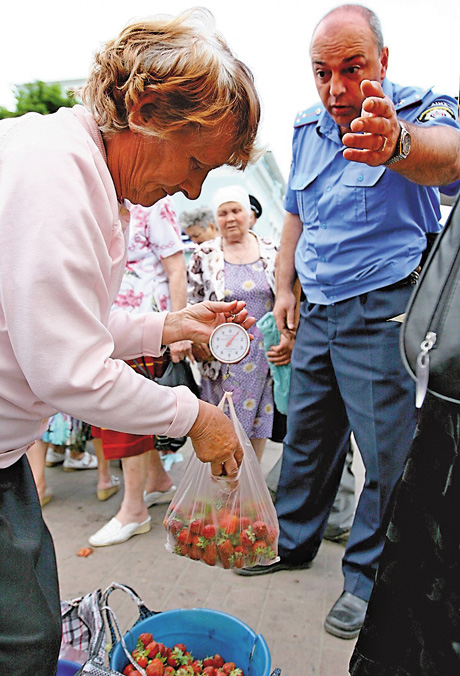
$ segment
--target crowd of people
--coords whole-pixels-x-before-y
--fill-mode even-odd
[[[204,9],[132,24],[101,48],[81,95],[83,104],[47,116],[29,115],[0,122],[1,244],[0,291],[0,443],[1,537],[0,576],[9,582],[0,600],[1,631],[0,672],[7,673],[20,657],[24,676],[49,676],[55,673],[61,633],[58,579],[53,544],[40,511],[53,497],[45,482],[45,466],[97,471],[97,498],[105,501],[123,489],[122,504],[112,519],[88,539],[93,547],[117,545],[151,530],[150,506],[169,501],[175,490],[154,438],[189,436],[199,460],[210,463],[213,474],[236,476],[243,454],[228,416],[217,407],[225,390],[231,390],[237,414],[259,460],[272,433],[275,409],[270,365],[291,366],[289,401],[275,504],[280,527],[279,560],[268,566],[252,566],[234,572],[245,577],[311,568],[351,467],[350,438],[354,438],[365,467],[365,483],[343,530],[350,533],[343,554],[344,590],[325,618],[325,631],[341,639],[359,638],[349,670],[355,676],[455,674],[459,667],[460,617],[447,602],[435,604],[438,644],[427,637],[433,605],[415,603],[416,596],[446,588],[453,599],[460,599],[460,576],[453,580],[450,568],[458,569],[459,528],[441,520],[437,527],[453,551],[408,598],[412,568],[400,562],[411,553],[411,528],[397,528],[411,520],[413,474],[402,476],[407,460],[420,470],[432,449],[434,429],[457,458],[460,422],[458,406],[427,399],[417,428],[414,385],[399,356],[400,322],[417,279],[430,236],[440,231],[439,189],[453,196],[460,189],[460,136],[457,101],[446,94],[393,83],[387,76],[389,55],[376,14],[361,5],[341,5],[330,11],[314,28],[310,45],[311,66],[320,101],[297,115],[294,124],[291,168],[284,200],[286,214],[280,243],[259,236],[255,226],[263,205],[239,183],[218,188],[209,204],[177,214],[171,196],[178,191],[195,200],[210,169],[226,164],[242,170],[259,156],[256,142],[261,107],[250,70],[233,54]],[[215,327],[227,321],[239,321],[251,334],[251,350],[241,362],[226,367],[212,357],[207,341]],[[185,360],[193,365],[201,388],[199,398],[186,386],[170,388],[156,384],[169,364]],[[281,338],[267,350],[256,322],[272,312]],[[197,245],[186,263],[181,229]],[[121,461],[122,483],[110,470],[112,461]],[[428,537],[418,556],[430,560]],[[84,447],[91,434],[96,455]],[[31,640],[19,642],[18,626]],[[63,329],[57,331],[51,319],[58,316]],[[28,606],[18,603],[27,588]],[[458,477],[451,463],[450,482]]]

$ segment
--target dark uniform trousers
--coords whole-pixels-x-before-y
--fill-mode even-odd
[[[279,554],[293,562],[306,562],[316,556],[337,491],[344,464],[350,428],[354,433],[366,469],[365,484],[358,503],[352,528],[343,559],[344,589],[364,599],[369,599],[375,577],[389,515],[388,510],[394,487],[402,472],[416,425],[414,385],[403,367],[399,351],[400,322],[388,320],[404,312],[413,287],[409,285],[396,288],[387,287],[327,306],[303,302],[291,363],[292,369],[287,427],[276,507],[280,525]]]
[[[61,638],[61,620],[59,591],[54,547],[49,531],[43,520],[37,493],[27,458],[23,457],[8,469],[0,469],[0,675],[15,674],[19,676],[55,676]]]

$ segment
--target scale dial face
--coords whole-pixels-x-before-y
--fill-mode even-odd
[[[215,328],[210,337],[209,344],[210,350],[214,358],[223,363],[230,364],[236,363],[240,361],[248,354],[250,346],[250,340],[249,335],[246,330],[240,324],[232,323],[224,323]]]

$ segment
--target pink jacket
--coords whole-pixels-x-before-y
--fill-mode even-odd
[[[161,336],[166,313],[138,315],[120,312],[110,314],[110,309],[119,288],[125,264],[129,212],[118,204],[113,182],[107,167],[102,137],[91,115],[81,105],[45,116],[33,113],[0,122],[0,468],[10,466],[43,431],[49,416],[60,410],[94,425],[137,434],[163,434],[180,437],[188,432],[198,413],[198,401],[187,388],[163,388],[135,373],[122,359],[135,358],[143,354],[157,356],[162,353]]]

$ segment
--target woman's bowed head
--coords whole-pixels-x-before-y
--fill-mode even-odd
[[[260,104],[250,69],[234,56],[222,36],[216,31],[212,15],[206,9],[198,8],[173,17],[162,16],[129,25],[114,39],[106,43],[97,55],[88,79],[81,92],[82,100],[94,117],[103,135],[109,168],[120,200],[127,198],[133,203],[149,206],[166,195],[181,192],[189,199],[197,199],[208,172],[224,163],[242,170],[259,156],[255,144],[260,115]]]

